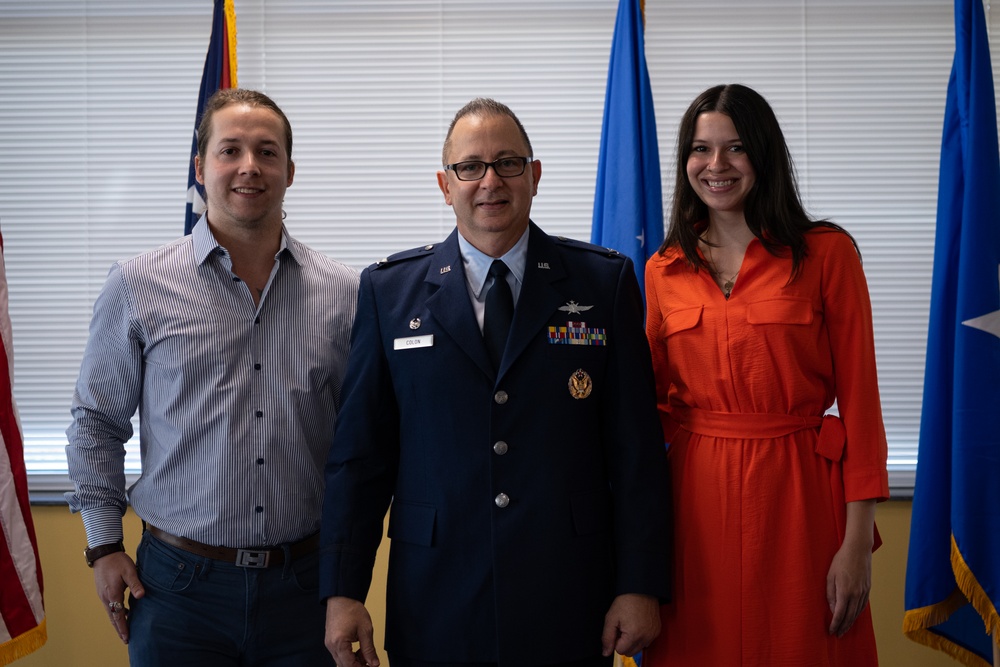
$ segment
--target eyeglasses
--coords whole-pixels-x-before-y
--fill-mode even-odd
[[[528,163],[533,161],[533,157],[502,157],[492,162],[474,161],[466,161],[445,165],[443,169],[453,171],[460,181],[476,181],[482,179],[486,175],[488,168],[492,167],[497,175],[503,178],[517,177],[523,174]]]

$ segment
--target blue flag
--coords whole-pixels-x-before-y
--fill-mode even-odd
[[[186,211],[184,233],[189,234],[204,212],[206,206],[204,189],[197,181],[195,175],[194,158],[197,154],[197,129],[201,121],[206,102],[218,89],[236,87],[237,81],[236,37],[234,0],[214,0],[213,21],[209,47],[207,52],[199,94],[194,127],[188,182]]]
[[[969,665],[992,666],[992,634],[1000,636],[997,602],[1000,597],[1000,158],[994,88],[982,0],[955,0],[956,50],[948,90],[941,152],[936,237],[923,403],[906,581],[904,631],[911,639],[943,651]]]
[[[644,286],[644,270],[646,259],[657,250],[664,239],[661,176],[653,100],[644,52],[643,15],[640,0],[620,0],[611,48],[595,194],[591,241],[596,244],[615,249],[633,259],[640,286]]]

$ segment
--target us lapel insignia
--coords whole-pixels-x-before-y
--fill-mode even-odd
[[[587,398],[591,394],[592,388],[592,380],[590,375],[582,369],[577,369],[570,377],[568,383],[569,394],[574,398],[578,400]]]
[[[420,318],[413,318],[409,323],[409,329],[414,330],[420,328],[421,324]]]
[[[537,268],[546,270],[550,269],[550,266],[548,262],[538,262],[537,264]]]
[[[567,312],[571,314],[577,314],[582,313],[589,310],[593,308],[593,306],[585,306],[577,304],[573,299],[566,304],[559,307],[559,310]]]
[[[447,273],[451,271],[451,266],[449,265],[447,266],[441,267],[439,271],[439,274],[443,274]]]

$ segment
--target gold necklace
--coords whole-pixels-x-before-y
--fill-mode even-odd
[[[709,259],[710,269],[713,275],[717,278],[722,279],[723,283],[721,287],[725,298],[728,299],[734,286],[736,278],[739,274],[739,270],[728,279],[725,279],[721,271],[717,270],[715,267],[714,258],[712,257],[711,246],[709,246]]]
[[[740,271],[735,272],[728,280],[724,279],[722,290],[725,298],[728,299],[734,286],[735,281]],[[721,274],[716,274],[721,278]]]

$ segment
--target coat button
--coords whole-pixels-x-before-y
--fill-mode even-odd
[[[495,403],[501,405],[505,404],[509,399],[507,392],[500,390],[495,393],[494,397]]]
[[[508,451],[508,445],[505,441],[501,440],[494,443],[493,450],[497,455],[501,456],[505,455]]]
[[[510,500],[506,493],[501,493],[496,496],[495,500],[495,504],[500,508],[506,508],[509,504]]]

